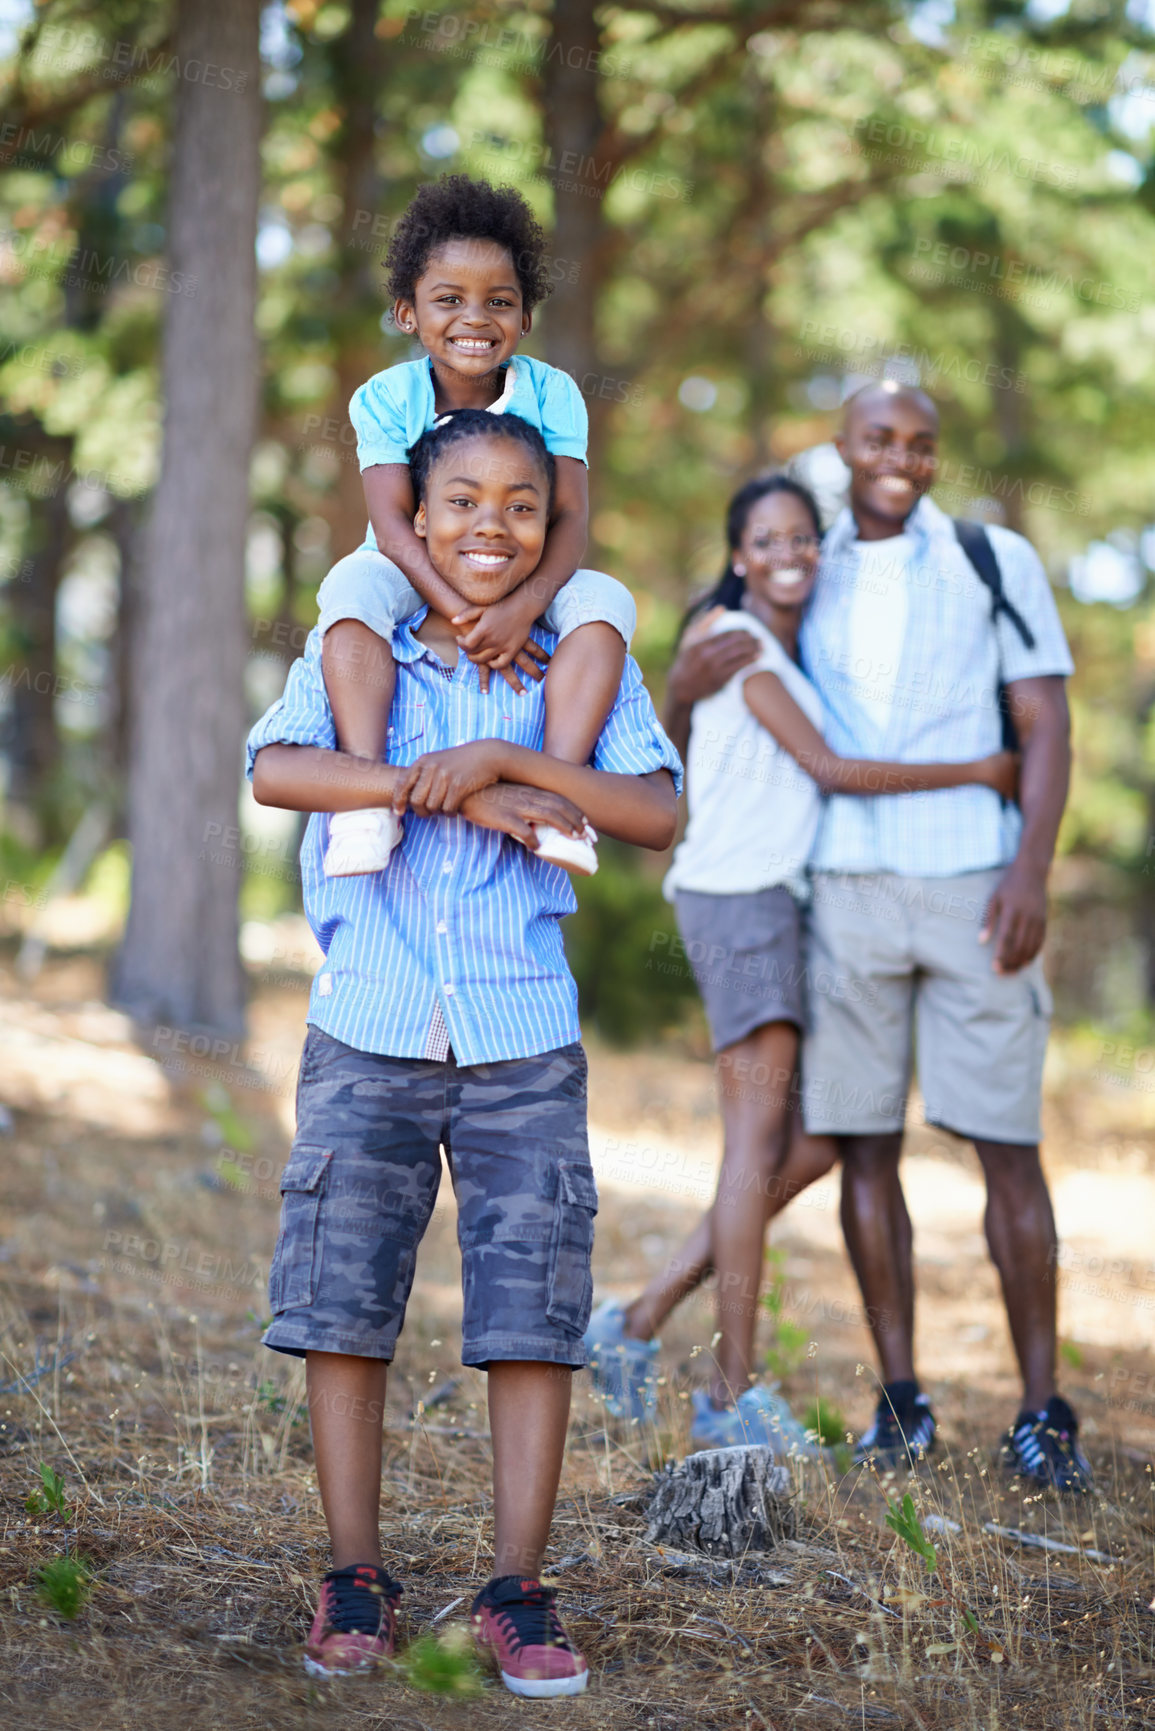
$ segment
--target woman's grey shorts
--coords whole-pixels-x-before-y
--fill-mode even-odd
[[[576,1367],[587,1363],[582,1342],[592,1299],[591,1259],[597,1192],[589,1156],[586,1120],[587,1064],[577,1043],[535,1056],[478,1066],[376,1055],[351,1048],[310,1025],[302,1058],[297,1097],[298,1130],[281,1182],[283,1212],[268,1285],[273,1318],[263,1344],[298,1357],[312,1350],[392,1360],[414,1278],[416,1252],[436,1202],[444,1146],[457,1199],[464,1288],[463,1363],[480,1367],[494,1361],[541,1361]]]
[[[805,973],[802,951],[802,911],[794,895],[785,887],[777,886],[751,893],[714,895],[680,890],[675,892],[675,912],[685,951],[704,1001],[715,1052],[728,1048],[768,1022],[784,1020],[805,1028]]]

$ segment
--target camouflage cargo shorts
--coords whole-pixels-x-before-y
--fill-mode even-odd
[[[580,1044],[525,1058],[480,1065],[389,1057],[357,1050],[309,1026],[296,1090],[298,1130],[281,1182],[283,1212],[268,1285],[273,1316],[263,1344],[293,1355],[325,1350],[391,1361],[413,1282],[417,1250],[438,1196],[443,1146],[457,1198],[464,1299],[462,1360],[481,1367],[492,1361],[542,1361],[577,1367],[587,1363],[582,1343],[592,1299],[591,1259],[597,1192],[589,1156],[586,1118],[587,1064]]]

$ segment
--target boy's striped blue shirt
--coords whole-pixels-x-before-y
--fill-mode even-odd
[[[576,988],[566,962],[559,920],[577,907],[567,872],[538,860],[520,843],[458,817],[419,818],[410,813],[404,817],[404,841],[381,874],[327,879],[322,868],[329,819],[316,813],[309,820],[300,854],[305,912],[326,958],[313,983],[307,1020],[350,1047],[400,1057],[421,1058],[438,1005],[458,1062],[472,1065],[534,1055],[580,1039]],[[451,671],[412,634],[426,614],[424,609],[397,628],[392,641],[398,677],[386,752],[388,762],[404,767],[426,752],[486,738],[501,738],[540,750],[544,729],[544,687],[529,681],[519,698],[499,676],[482,695],[477,669],[464,655]],[[661,727],[635,661],[627,655],[622,684],[591,761],[602,771],[641,775],[666,767],[681,790],[681,761]],[[278,742],[335,749],[335,729],[321,673],[321,638],[315,629],[289,673],[284,694],[253,728],[247,743],[247,773],[261,747]],[[534,637],[552,651],[557,639],[538,629]]]

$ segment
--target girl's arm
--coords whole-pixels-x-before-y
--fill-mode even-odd
[[[672,775],[665,768],[642,775],[611,773],[567,762],[503,740],[490,739],[423,755],[417,764],[402,772],[392,800],[396,810],[408,806],[422,815],[464,810],[464,801],[493,782],[515,782],[558,794],[578,808],[599,831],[637,846],[663,851],[673,842],[677,819],[677,802]]]
[[[966,785],[984,785],[1007,797],[1013,796],[1017,780],[1017,759],[1013,753],[1000,752],[982,759],[952,763],[913,763],[840,757],[829,749],[823,737],[774,673],[763,671],[749,676],[743,688],[746,704],[757,720],[813,779],[824,794],[872,795],[927,791]]]
[[[366,469],[362,475],[363,489],[369,516],[379,551],[395,563],[427,602],[446,617],[451,617],[466,605],[464,600],[434,568],[429,559],[425,542],[414,532],[413,521],[416,509],[409,466],[405,464],[379,464]]]

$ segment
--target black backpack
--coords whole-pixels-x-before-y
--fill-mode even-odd
[[[1005,595],[1000,567],[992,544],[984,525],[970,520],[952,519],[957,539],[975,572],[992,595],[991,618],[993,624],[1001,613],[1012,623],[1027,649],[1035,648],[1034,635],[1020,613]],[[998,691],[1003,749],[1017,751],[1019,744],[1005,684],[1000,680]]]

